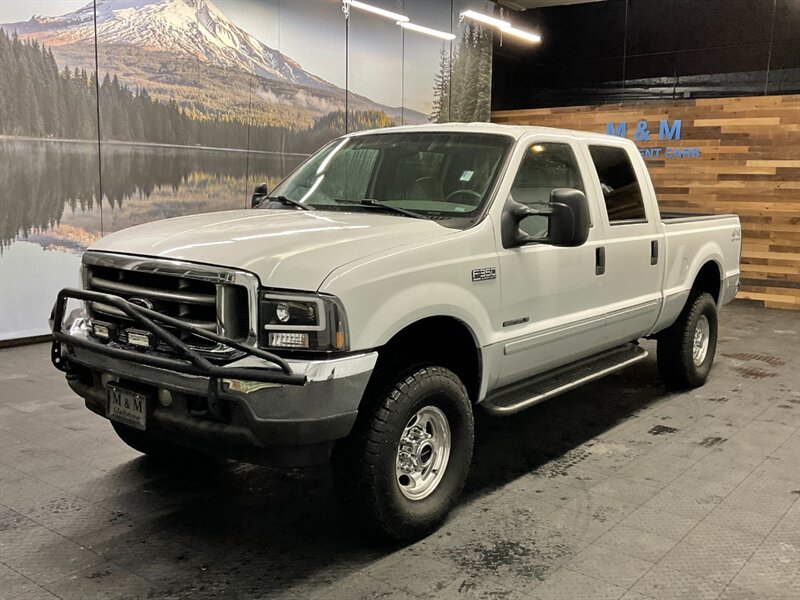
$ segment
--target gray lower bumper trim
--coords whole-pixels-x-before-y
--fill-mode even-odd
[[[223,380],[218,398],[230,403],[232,410],[231,423],[223,423],[198,418],[187,411],[187,397],[207,397],[209,379],[134,363],[123,362],[83,348],[76,347],[64,354],[69,362],[91,369],[93,376],[93,385],[75,378],[70,379],[70,387],[92,404],[91,409],[105,415],[106,391],[104,385],[110,381],[120,381],[145,386],[153,391],[153,414],[149,420],[156,429],[172,431],[181,436],[242,446],[300,445],[334,440],[346,436],[355,419],[360,402],[377,358],[377,353],[371,352],[325,361],[293,361],[292,369],[309,377],[303,386],[232,380]],[[157,402],[155,392],[159,389],[170,391],[175,400],[172,406],[163,406]],[[243,365],[258,368],[256,364]]]

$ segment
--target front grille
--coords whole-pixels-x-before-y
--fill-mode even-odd
[[[171,316],[208,331],[240,341],[248,336],[248,296],[246,287],[228,283],[220,283],[178,274],[125,269],[111,266],[86,264],[85,287],[89,290],[115,295],[165,315]],[[90,318],[110,325],[114,333],[114,341],[127,345],[127,329],[141,329],[141,326],[115,307],[92,301],[87,306]],[[217,344],[186,331],[161,325],[192,347],[202,351],[211,352],[218,350]],[[171,348],[160,342],[156,349],[170,353]]]

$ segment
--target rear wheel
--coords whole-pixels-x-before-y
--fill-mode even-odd
[[[659,371],[664,384],[671,389],[684,389],[702,386],[706,381],[712,365],[716,349],[718,326],[716,305],[711,294],[700,292],[692,292],[681,314],[673,325],[659,334],[657,349],[657,359]]]
[[[333,457],[334,481],[344,508],[352,518],[371,530],[394,539],[412,539],[427,535],[443,521],[460,494],[470,467],[473,443],[473,418],[471,404],[465,388],[456,375],[443,367],[428,366],[411,368],[384,379],[382,384],[373,387],[374,393],[367,397],[351,434],[337,445]]]

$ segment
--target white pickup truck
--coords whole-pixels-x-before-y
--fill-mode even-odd
[[[114,233],[95,243],[83,256],[83,289],[62,289],[54,308],[52,361],[91,410],[109,419],[123,441],[143,453],[167,459],[208,453],[259,463],[307,464],[330,459],[344,507],[362,523],[390,537],[410,539],[428,533],[443,520],[464,486],[473,453],[473,410],[507,415],[646,358],[637,339],[657,338],[657,363],[665,385],[676,388],[700,386],[706,380],[715,354],[718,308],[734,298],[738,284],[741,229],[737,216],[660,214],[646,166],[633,143],[616,137],[556,129],[473,124],[404,127],[350,134],[332,142],[308,159],[271,192],[259,185],[251,209],[167,219]],[[68,311],[70,298],[81,306]]]

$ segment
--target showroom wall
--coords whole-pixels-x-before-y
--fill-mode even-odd
[[[542,33],[542,45],[532,48],[495,41],[493,72],[493,121],[572,128],[625,136],[635,141],[647,162],[663,210],[739,214],[743,231],[741,297],[759,301],[768,307],[800,309],[800,95],[800,0],[609,0],[600,2],[527,11],[513,15],[515,22]]]
[[[546,8],[511,14],[512,19],[521,26],[542,33],[542,43],[536,46],[501,43],[501,38],[496,39],[493,71],[492,108],[499,110],[651,100],[800,93],[800,0],[606,0],[599,2]]]
[[[675,100],[493,112],[494,122],[559,127],[606,133],[623,134],[635,142],[645,158],[662,210],[685,212],[736,213],[741,219],[743,241],[739,297],[763,302],[766,307],[800,309],[800,95],[787,95],[688,100]]]
[[[79,256],[92,241],[127,226],[197,212],[246,207],[253,187],[261,181],[272,186],[319,146],[346,131],[434,121],[489,120],[492,33],[458,18],[463,10],[493,11],[488,0],[369,0],[374,5],[407,15],[414,22],[457,35],[453,43],[404,30],[390,20],[352,8],[348,28],[339,0],[95,0],[5,0],[0,5],[0,186],[3,210],[0,220],[0,340],[45,334],[47,318],[58,288],[78,284]]]

